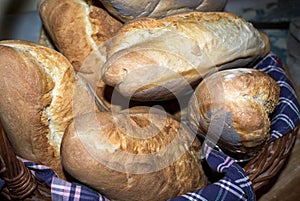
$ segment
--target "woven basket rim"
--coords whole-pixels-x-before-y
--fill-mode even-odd
[[[243,168],[252,183],[255,192],[257,191],[269,183],[271,179],[275,177],[282,169],[289,156],[293,149],[295,142],[297,138],[298,131],[300,127],[300,123],[298,123],[295,128],[290,131],[282,136],[273,140],[269,140],[269,141],[258,154],[254,157],[248,162],[247,162]]]

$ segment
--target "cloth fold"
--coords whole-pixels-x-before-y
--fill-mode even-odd
[[[255,201],[255,194],[250,181],[248,177],[243,170],[239,165],[235,163],[233,159],[226,155],[213,149],[206,144],[204,149],[207,163],[208,163],[211,169],[219,173],[223,173],[227,176],[212,184],[211,184],[206,187],[195,192],[186,194],[170,200],[171,201]]]
[[[263,71],[267,73],[276,80],[280,87],[280,93],[279,102],[271,116],[271,140],[281,137],[285,134],[289,132],[296,127],[300,120],[299,105],[296,93],[291,82],[287,76],[281,61],[278,57],[273,54],[270,54],[262,60],[255,68]]]

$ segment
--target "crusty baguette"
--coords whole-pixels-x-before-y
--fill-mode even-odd
[[[191,12],[189,13],[170,16],[162,19],[142,18],[134,20],[126,24],[121,28],[116,36],[106,43],[107,53],[107,60],[102,69],[103,79],[106,84],[113,86],[123,95],[139,101],[152,100],[163,100],[173,98],[190,89],[190,84],[197,83],[205,74],[224,68],[229,68],[249,66],[265,56],[270,50],[269,38],[264,34],[260,32],[249,23],[233,14],[224,12]]]
[[[73,68],[69,61],[61,54],[52,49],[31,42],[19,41],[0,41],[0,72],[1,76],[0,81],[0,117],[8,136],[17,155],[31,161],[51,167],[60,177],[64,177],[60,161],[60,146],[63,134],[67,126],[74,116],[93,111],[97,109],[94,103],[94,99],[90,93],[84,82],[77,77]]]
[[[192,192],[198,189],[205,187],[207,180],[202,168],[200,160],[200,153],[201,145],[199,141],[186,127],[169,115],[158,109],[145,107],[134,107],[127,110],[123,110],[118,113],[103,112],[86,114],[75,118],[68,128],[64,136],[62,144],[62,163],[67,172],[78,180],[95,189],[108,198],[117,201],[152,201],[157,200],[161,201],[169,199],[188,192]]]
[[[111,16],[103,9],[92,4],[92,1],[84,0],[40,0],[39,10],[41,18],[46,29],[49,33],[53,41],[61,53],[67,57],[70,60],[76,71],[79,71],[83,63],[90,53],[94,52],[98,52],[98,47],[115,33],[120,28],[122,24]]]
[[[280,88],[276,81],[266,73],[253,68],[239,68],[221,71],[213,74],[204,79],[197,87],[193,96],[188,105],[187,119],[194,131],[198,130],[210,139],[215,139],[220,146],[232,156],[241,159],[249,159],[258,153],[270,137],[270,121],[269,116],[274,110],[279,101]]]
[[[83,0],[42,0],[40,3],[39,9],[43,24],[51,39],[60,52],[68,58],[72,64],[76,72],[91,85],[91,87],[97,94],[105,110],[110,110],[112,105],[109,101],[106,92],[107,86],[102,80],[100,72],[105,60],[105,49],[103,52],[101,47],[106,40],[112,37],[117,30],[122,26],[122,23],[112,17],[103,9],[93,1]],[[116,105],[116,109],[120,108]]]
[[[224,8],[228,0],[203,0],[199,1],[181,0],[148,0],[144,1],[138,0],[100,0],[110,13],[122,21],[126,22],[127,21],[138,18],[143,17],[160,18],[180,13],[188,12],[193,11],[223,11]]]

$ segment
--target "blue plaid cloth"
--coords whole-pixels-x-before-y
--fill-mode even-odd
[[[267,73],[276,80],[280,87],[280,96],[279,103],[276,108],[272,115],[271,120],[271,140],[281,137],[285,134],[294,129],[299,122],[300,117],[299,114],[299,105],[297,99],[296,93],[282,66],[282,64],[279,58],[272,54],[270,54],[256,66],[256,68],[263,71]]]
[[[211,184],[204,188],[192,193],[188,193],[170,200],[168,201],[240,201],[251,201],[255,200],[255,195],[250,181],[248,177],[241,167],[231,158],[220,152],[205,145],[204,150],[206,160],[211,169],[217,172],[225,174],[225,177],[216,182]],[[300,119],[299,107],[295,91],[287,77],[280,61],[275,55],[270,54],[261,61],[255,68],[259,69],[266,72],[275,79],[281,88],[280,98],[279,103],[271,119],[272,123],[271,128],[271,140],[282,137],[285,134],[291,131],[299,123]],[[85,186],[75,183],[70,183],[58,178],[52,170],[44,166],[35,164],[29,161],[24,161],[25,164],[39,180],[43,182],[51,188],[52,200],[56,201],[60,200],[75,201],[108,201],[108,199]],[[3,181],[0,181],[0,189],[4,185]]]
[[[215,183],[211,184],[204,188],[192,193],[188,193],[179,197],[169,200],[172,201],[255,201],[255,194],[253,190],[252,185],[249,179],[246,175],[244,171],[239,165],[235,163],[233,159],[220,152],[213,149],[209,146],[205,144],[204,153],[205,151],[205,158],[211,169],[219,173],[223,173],[227,176]]]

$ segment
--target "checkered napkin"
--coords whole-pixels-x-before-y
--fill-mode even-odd
[[[240,200],[247,201],[255,200],[255,194],[248,177],[240,166],[235,163],[233,159],[220,152],[205,145],[204,146],[205,159],[212,170],[226,174],[223,178],[216,182],[211,184],[206,187],[195,192],[186,194],[170,200],[168,201],[236,201]],[[276,80],[281,87],[280,102],[271,118],[272,122],[271,129],[271,139],[275,139],[278,138],[292,130],[299,122],[300,115],[299,108],[295,92],[282,67],[280,60],[274,55],[270,54],[261,61],[255,68],[259,69],[266,72]],[[109,201],[105,197],[87,187],[76,183],[72,183],[59,179],[52,170],[44,166],[35,164],[29,161],[24,161],[25,164],[39,180],[51,188],[52,200],[85,201],[95,201]]]
[[[208,146],[205,146],[204,150],[206,154],[206,160],[212,169],[220,173],[225,173],[226,177],[216,182],[201,190],[183,195],[179,197],[169,200],[170,201],[242,201],[255,201],[255,195],[251,183],[242,168],[233,161],[233,159],[215,150]],[[64,200],[69,201],[109,201],[108,199],[96,192],[82,185],[68,182],[58,178],[52,170],[44,166],[35,164],[29,161],[23,160],[25,164],[40,181],[51,188],[52,201]]]
[[[240,166],[235,163],[233,159],[220,152],[213,149],[209,146],[205,144],[205,148],[203,149],[205,153],[205,158],[211,169],[219,173],[223,173],[227,176],[215,183],[211,184],[204,188],[192,193],[188,193],[179,197],[169,200],[170,201],[255,201],[255,194],[253,190],[252,185],[248,177]]]

